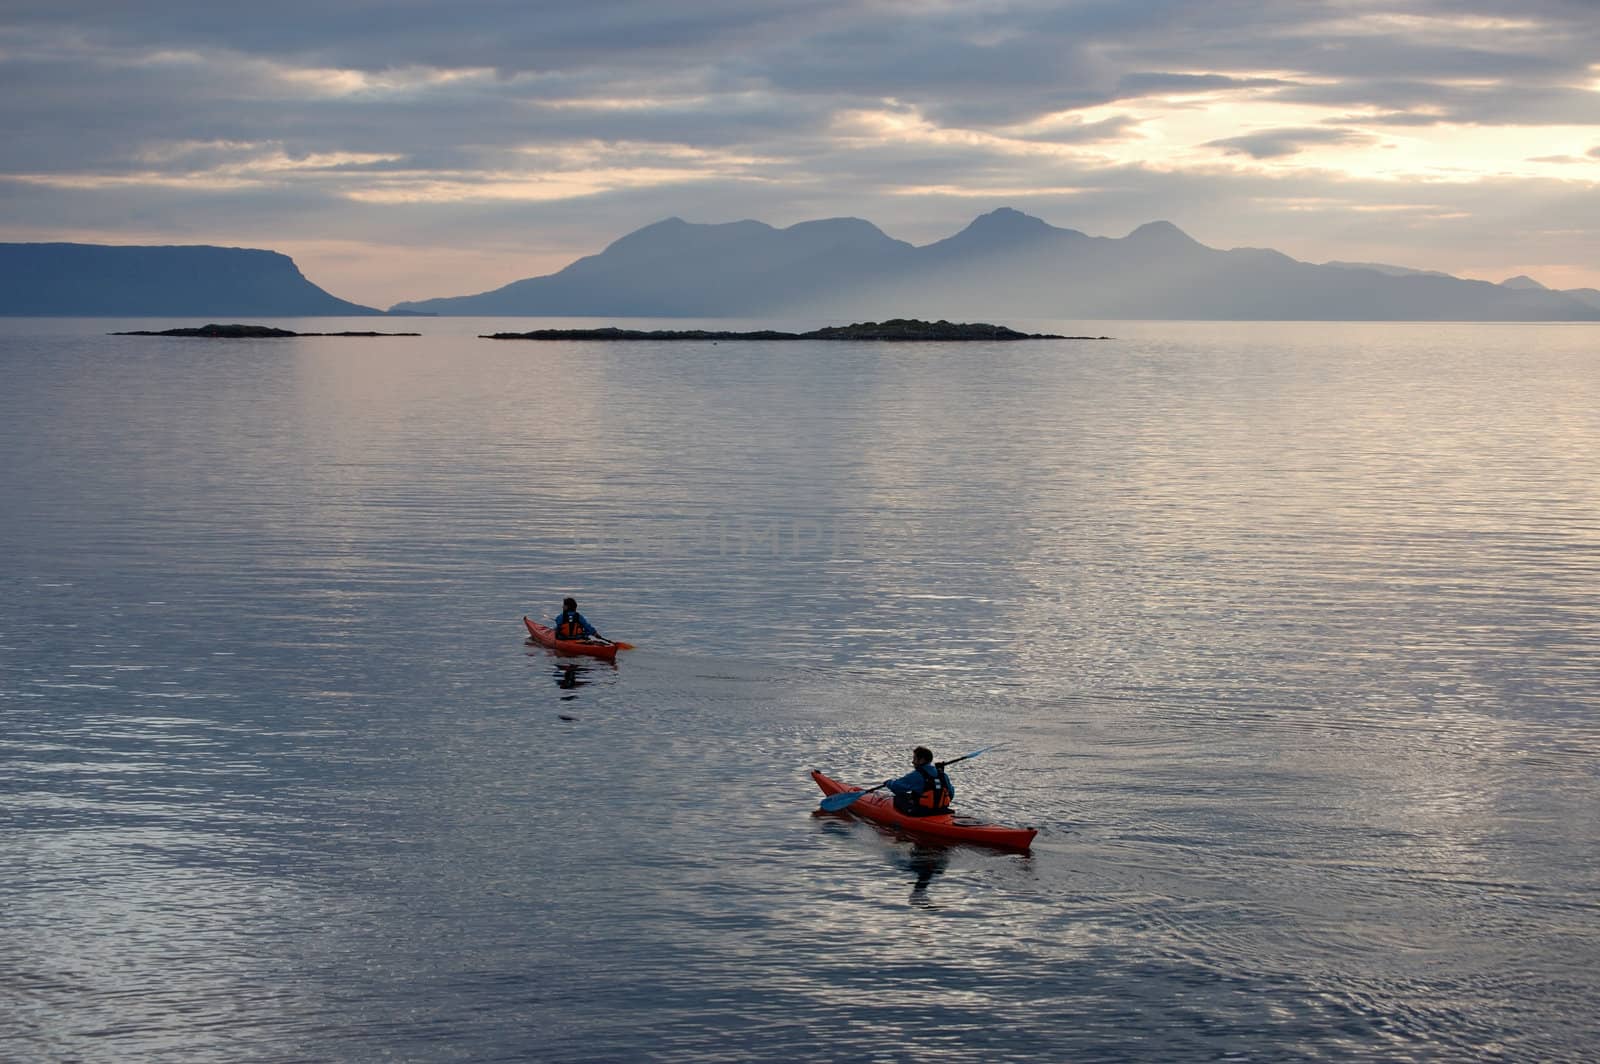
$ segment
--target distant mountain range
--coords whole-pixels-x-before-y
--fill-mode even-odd
[[[1092,237],[1004,207],[979,217],[958,234],[922,247],[891,238],[869,222],[849,217],[807,222],[780,229],[755,221],[697,225],[673,218],[644,227],[554,274],[522,280],[482,294],[397,303],[388,313],[511,316],[751,318],[913,318],[992,321],[1086,319],[1600,321],[1600,290],[1555,291],[1525,276],[1495,284],[1383,264],[1332,262],[1316,266],[1264,248],[1221,250],[1199,244],[1169,222],[1147,223],[1121,239]],[[290,258],[274,251],[203,246],[140,247],[54,243],[0,244],[0,316],[368,316],[386,312],[336,298],[305,278]]]
[[[755,221],[694,225],[676,217],[642,228],[553,274],[527,279],[481,294],[399,303],[393,310],[451,315],[675,317],[847,316],[1006,319],[1406,320],[1600,321],[1600,293],[1588,288],[1561,293],[1518,277],[1500,285],[1400,267],[1347,263],[1309,264],[1266,249],[1219,250],[1201,245],[1167,221],[1149,222],[1121,239],[1092,237],[1004,207],[979,217],[957,235],[922,247],[895,240],[865,220],[845,218],[807,222],[780,229]]]
[[[115,246],[59,243],[0,243],[0,315],[13,316],[355,316],[378,315],[384,311],[338,299],[306,279],[290,258],[274,251],[204,246]]]
[[[1502,287],[1512,288],[1529,291],[1559,291],[1560,294],[1575,298],[1590,306],[1600,309],[1600,290],[1588,288],[1561,290],[1553,290],[1533,279],[1524,275],[1519,275],[1501,282]]]

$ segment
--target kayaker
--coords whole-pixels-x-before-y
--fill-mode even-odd
[[[603,640],[597,630],[578,612],[576,600],[572,597],[565,597],[562,610],[551,626],[558,639],[575,641],[584,640]]]
[[[901,813],[911,816],[928,816],[949,812],[949,805],[954,795],[954,789],[945,771],[944,763],[934,763],[932,751],[920,745],[913,752],[913,771],[898,779],[886,781],[884,786],[894,794],[894,807]]]

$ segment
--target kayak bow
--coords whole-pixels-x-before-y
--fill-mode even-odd
[[[890,798],[880,794],[866,794],[848,806],[847,813],[914,835],[947,842],[969,843],[1016,851],[1028,851],[1038,829],[1000,826],[984,823],[959,814],[944,814],[929,816],[909,816],[898,811]],[[844,793],[860,790],[828,777],[819,770],[812,770],[811,776],[825,795]]]

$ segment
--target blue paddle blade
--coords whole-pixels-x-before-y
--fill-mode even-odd
[[[844,809],[866,794],[868,792],[859,790],[850,792],[842,792],[824,797],[820,803],[820,808],[827,812],[834,812]]]

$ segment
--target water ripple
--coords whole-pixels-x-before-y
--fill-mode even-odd
[[[1506,327],[1116,325],[1112,344],[993,347],[480,345],[475,322],[436,319],[423,341],[236,346],[102,338],[81,323],[12,322],[3,332],[0,571],[0,979],[12,992],[0,1039],[24,1060],[362,1060],[1141,1059],[1587,1059],[1599,971],[1600,489],[1587,470],[1600,445],[1593,330]],[[810,767],[869,783],[902,773],[917,742],[942,756],[1005,744],[952,770],[964,811],[1041,829],[1030,856],[930,847],[847,817],[818,817]],[[567,661],[525,644],[519,616],[547,614],[570,592],[607,634],[639,644],[613,664]],[[553,446],[566,425],[595,446]]]

